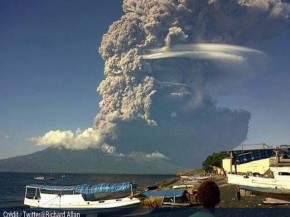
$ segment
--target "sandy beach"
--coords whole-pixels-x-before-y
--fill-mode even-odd
[[[238,200],[237,196],[237,192],[238,188],[236,185],[228,184],[226,178],[227,177],[214,175],[210,177],[210,181],[211,180],[215,181],[218,185],[220,189],[221,195],[221,201],[217,208],[274,208],[272,207],[279,208],[290,208],[290,204],[282,205],[269,205],[263,204],[263,200],[267,197],[265,196],[251,194],[245,195],[242,194],[240,200]],[[160,189],[169,189],[173,187],[175,185],[180,185],[184,184],[184,181],[178,177],[174,179],[166,180],[158,185]],[[198,187],[200,183],[196,183],[188,189],[189,191],[193,190],[197,190]]]

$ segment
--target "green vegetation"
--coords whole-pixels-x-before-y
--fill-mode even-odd
[[[221,167],[222,165],[222,160],[225,158],[229,157],[229,154],[226,152],[217,152],[219,153],[214,152],[213,154],[209,155],[203,163],[202,165],[204,170],[207,172],[211,172],[213,170],[213,166]]]

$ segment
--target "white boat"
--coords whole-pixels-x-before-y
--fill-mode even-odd
[[[195,176],[181,175],[180,174],[180,178],[183,179],[194,179],[195,177]]]
[[[281,147],[262,149],[241,150],[231,151],[231,160],[234,165],[235,169],[235,174],[231,173],[227,174],[228,183],[238,185],[240,189],[248,190],[256,194],[265,194],[277,197],[286,198],[290,198],[290,160],[289,158],[290,148],[279,146]],[[265,158],[269,158],[269,165],[268,170],[264,174],[260,174],[256,171],[250,171],[246,174],[236,174],[240,171],[237,171],[237,164],[247,163],[261,159]],[[253,167],[252,170],[256,170]],[[275,154],[275,157],[272,156]]]
[[[182,189],[193,188],[197,186],[194,184],[180,184],[178,185],[174,185],[173,184],[172,189]]]
[[[211,178],[210,176],[200,176],[195,178],[199,181],[205,181]]]
[[[38,209],[76,210],[89,210],[108,209],[113,208],[128,207],[139,204],[140,200],[132,196],[123,197],[119,198],[102,200],[104,199],[96,199],[95,194],[98,193],[112,193],[130,190],[133,194],[133,187],[136,185],[128,181],[123,183],[117,183],[113,184],[105,183],[95,185],[85,184],[74,186],[60,186],[38,185],[33,184],[31,185],[27,185],[25,194],[24,205],[30,206],[31,208]]]
[[[240,188],[242,188],[248,190],[254,190],[264,192],[283,193],[287,192],[290,193],[290,166],[286,167],[286,166],[279,167],[277,166],[273,166],[275,167],[270,167],[271,172],[272,170],[273,176],[271,177],[266,177],[254,175],[249,175],[231,174],[227,174],[228,183],[232,184],[236,184],[240,186]]]
[[[36,176],[35,175],[34,180],[42,180],[40,181],[45,180],[52,180],[56,179],[52,176],[45,177],[43,176]]]
[[[274,158],[271,159],[272,163],[269,168],[270,175],[262,175],[257,173],[241,174],[230,174],[232,173],[227,174],[228,184],[234,184],[239,185],[239,188],[250,191],[256,194],[266,195],[271,196],[277,198],[290,199],[290,163],[288,159],[282,159]]]
[[[45,180],[45,177],[43,176],[36,176],[35,175],[34,180]]]

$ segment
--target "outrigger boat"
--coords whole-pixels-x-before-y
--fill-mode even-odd
[[[24,205],[29,206],[34,209],[39,209],[68,210],[92,210],[105,209],[126,207],[137,206],[141,201],[137,198],[133,197],[133,190],[136,186],[136,184],[129,182],[124,182],[122,183],[117,183],[113,184],[107,183],[97,184],[95,185],[85,184],[73,186],[59,186],[39,185],[35,184],[27,185],[25,194]],[[101,193],[114,193],[124,191],[132,191],[130,196],[112,199],[107,199],[105,200],[96,198],[96,194]]]

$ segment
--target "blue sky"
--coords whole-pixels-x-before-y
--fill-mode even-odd
[[[266,61],[263,67],[256,71],[252,77],[243,83],[242,87],[241,87],[232,93],[219,98],[220,104],[234,108],[240,108],[245,109],[251,112],[251,117],[249,126],[248,139],[245,143],[249,144],[264,143],[275,146],[283,144],[290,144],[290,97],[289,93],[290,85],[290,59],[289,28],[287,33],[276,38],[261,45],[261,49],[266,53]]]
[[[65,0],[61,1],[55,0],[46,1],[42,0],[0,0],[0,122],[0,159],[32,152],[40,149],[26,140],[29,138],[41,135],[51,130],[70,130],[74,131],[79,128],[84,129],[92,126],[95,117],[98,111],[99,96],[96,89],[103,76],[103,62],[98,52],[98,48],[101,42],[102,35],[106,33],[111,23],[122,16],[122,2],[118,0],[101,1],[93,0]],[[287,43],[289,38],[282,38],[279,46],[264,45],[267,49],[269,61],[268,65],[264,72],[255,74],[234,91],[218,97],[219,105],[232,108],[249,110],[252,114],[247,143],[259,143],[264,142],[269,145],[290,144],[290,98],[289,94],[290,82],[290,64],[286,62],[290,57],[290,47]]]
[[[98,104],[100,97],[96,91],[97,86],[103,76],[103,61],[98,53],[98,49],[103,34],[107,32],[110,24],[122,15],[122,2],[117,0],[110,1],[80,0],[61,1],[55,0],[51,1],[21,0],[0,0],[0,109],[1,113],[0,120],[0,158],[16,155],[35,150],[35,146],[27,142],[27,138],[37,135],[41,135],[50,130],[55,129],[65,130],[70,129],[74,131],[78,128],[85,128],[92,126],[94,118],[98,111]]]

